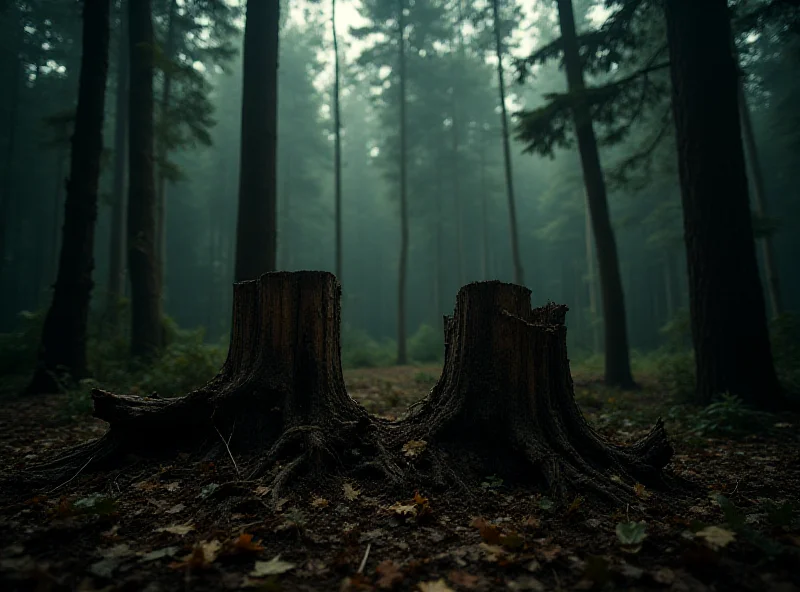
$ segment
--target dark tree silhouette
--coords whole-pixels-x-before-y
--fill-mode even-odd
[[[731,48],[731,24],[726,0],[667,0],[665,4],[672,82],[672,102],[677,139],[689,281],[691,323],[696,362],[698,403],[707,403],[724,392],[737,395],[747,402],[761,408],[777,408],[784,402],[773,364],[763,292],[758,271],[740,122],[738,87],[738,67]]]
[[[257,279],[261,274],[275,269],[277,241],[276,232],[277,79],[279,36],[279,2],[265,2],[261,0],[249,0],[247,4],[243,64],[243,89],[239,197],[235,273],[236,281]]]
[[[572,0],[558,0],[559,23],[561,27],[565,66],[569,92],[577,95],[572,111],[593,230],[596,242],[605,332],[605,380],[607,384],[624,388],[631,388],[635,386],[631,373],[624,296],[614,233],[609,214],[606,189],[597,143],[588,104],[581,100],[580,95],[586,92],[573,12]]]
[[[108,60],[110,0],[85,0],[83,8],[82,54],[79,80],[78,99],[72,143],[70,171],[66,186],[65,212],[57,277],[55,282],[52,302],[45,318],[37,364],[28,392],[33,393],[59,392],[64,379],[81,379],[88,375],[86,339],[90,298],[93,285],[92,274],[94,266],[93,254],[98,195]]]
[[[127,227],[128,262],[131,286],[131,351],[134,356],[150,356],[159,350],[163,343],[161,281],[156,250],[156,199],[154,171],[154,148],[153,45],[154,41],[151,0],[135,0],[128,3],[130,73],[129,84],[129,189]]]

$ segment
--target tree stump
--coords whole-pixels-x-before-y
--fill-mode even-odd
[[[312,473],[329,470],[325,465],[346,464],[352,469],[379,469],[392,480],[399,478],[400,469],[389,461],[376,426],[364,408],[349,396],[345,388],[340,361],[340,284],[330,272],[271,272],[255,280],[235,284],[231,340],[227,359],[217,376],[201,388],[177,400],[114,394],[100,389],[93,390],[94,416],[111,424],[104,438],[78,448],[49,467],[65,471],[84,465],[107,464],[122,453],[161,454],[176,449],[215,449],[217,454],[234,458],[234,453],[258,457],[258,466],[248,474],[257,477],[267,472],[276,460],[286,460],[275,478],[273,496],[292,473],[305,464]]]
[[[630,499],[635,482],[656,488],[669,484],[662,473],[673,453],[661,419],[644,439],[628,446],[611,443],[587,424],[575,401],[566,347],[565,306],[553,304],[531,310],[529,290],[520,286],[493,281],[469,284],[459,291],[453,317],[445,317],[445,358],[443,374],[426,399],[417,404],[393,431],[392,442],[397,448],[410,441],[425,441],[426,449],[417,459],[419,470],[441,483],[454,482],[468,487],[470,478],[477,480],[495,474],[509,481],[531,485],[562,496],[574,493],[596,493],[610,502]]]

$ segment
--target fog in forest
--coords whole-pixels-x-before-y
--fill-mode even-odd
[[[405,315],[409,362],[438,362],[443,356],[442,317],[452,312],[457,290],[469,282],[493,279],[515,282],[512,226],[516,226],[520,268],[535,305],[551,301],[568,305],[569,349],[573,361],[603,354],[603,291],[579,150],[562,104],[568,85],[558,52],[546,49],[560,34],[557,3],[535,0],[499,1],[498,47],[490,1],[417,0],[406,7],[405,120],[408,243]],[[203,341],[225,350],[230,329],[240,171],[244,7],[233,1],[205,3],[153,1],[155,42],[155,138],[158,256],[163,276],[162,307],[172,332],[201,331]],[[632,359],[690,344],[687,268],[664,22],[654,8],[637,23],[637,51],[612,46],[585,62],[584,77],[588,89],[625,88],[613,101],[596,100],[592,108],[624,300],[628,344]],[[5,2],[2,38],[2,270],[0,331],[38,333],[57,271],[81,51],[79,2]],[[392,365],[397,358],[398,272],[401,241],[399,81],[393,2],[339,0],[336,22],[340,61],[341,160],[341,258],[343,358],[346,367]],[[333,57],[330,3],[297,0],[281,10],[277,142],[277,270],[336,270]],[[786,40],[774,23],[735,37],[755,153],[746,153],[754,224],[768,317],[800,307],[800,285],[795,262],[800,252],[799,95],[796,39]],[[126,137],[119,135],[120,81],[125,74],[120,5],[113,3],[90,320],[91,340],[125,343],[131,328],[107,320],[109,306],[127,315],[131,289],[123,268],[123,292],[109,304],[109,290],[120,229],[114,229],[114,204],[126,202],[128,189],[115,158]],[[579,33],[613,31],[614,4],[574,0],[574,21]],[[506,178],[496,52],[502,53],[510,147],[510,177]],[[770,241],[782,305],[775,311],[763,262],[763,241]],[[515,221],[509,215],[509,184],[513,189]]]

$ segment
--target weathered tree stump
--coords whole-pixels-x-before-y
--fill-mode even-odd
[[[396,448],[410,441],[424,441],[427,448],[416,460],[419,470],[442,484],[453,483],[470,486],[469,480],[495,474],[511,482],[527,484],[562,495],[577,493],[598,494],[609,502],[631,498],[632,485],[638,482],[656,488],[667,484],[662,472],[673,453],[661,420],[644,439],[628,447],[611,443],[591,428],[576,405],[566,348],[565,306],[552,304],[531,310],[529,289],[495,281],[469,284],[459,291],[453,317],[445,317],[445,361],[441,378],[427,397],[413,408],[393,430],[391,440]]]
[[[96,442],[82,446],[51,466],[62,469],[107,463],[125,453],[162,454],[170,450],[211,448],[221,455],[245,454],[249,457],[258,456],[258,465],[249,475],[264,475],[278,459],[285,462],[275,478],[274,496],[291,474],[304,465],[312,472],[327,471],[343,463],[353,470],[375,468],[395,480],[401,470],[387,459],[377,428],[364,408],[351,398],[345,389],[340,360],[340,284],[330,272],[270,272],[257,280],[235,284],[232,330],[228,356],[219,374],[204,387],[177,399],[120,395],[97,389],[93,391],[94,416],[110,423],[108,434]]]

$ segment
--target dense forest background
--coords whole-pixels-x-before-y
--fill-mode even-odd
[[[515,281],[491,3],[475,1],[420,0],[409,3],[406,72],[408,255],[406,320],[410,361],[435,362],[442,354],[441,317],[451,312],[457,288],[468,282],[489,279]],[[243,7],[236,2],[154,0],[156,181],[163,306],[171,341],[165,363],[205,375],[218,366],[230,328],[241,135]],[[3,374],[31,368],[57,268],[81,53],[81,5],[77,2],[34,0],[2,2],[0,84],[0,329],[3,333]],[[346,366],[389,365],[396,360],[399,233],[397,77],[392,18],[382,1],[339,1],[336,26],[341,64],[343,357]],[[571,357],[591,361],[602,355],[603,331],[597,263],[578,151],[566,141],[549,141],[543,150],[522,139],[519,114],[556,104],[568,85],[559,59],[523,60],[559,36],[557,5],[549,1],[498,1],[511,136],[511,165],[521,268],[536,305],[551,301],[567,304]],[[655,352],[689,355],[688,291],[679,181],[667,69],[653,70],[624,106],[600,112],[598,138],[625,299],[629,346],[635,361]],[[277,269],[336,269],[332,34],[330,4],[297,0],[282,7],[278,92]],[[740,28],[736,42],[757,153],[748,153],[749,179],[763,178],[763,209],[753,203],[756,240],[772,242],[781,302],[779,311],[771,294],[766,296],[769,317],[800,308],[800,283],[795,262],[800,255],[800,85],[797,38],[785,37],[780,22]],[[113,358],[125,359],[129,334],[127,278],[120,267],[121,213],[127,191],[118,157],[125,144],[123,118],[126,68],[124,10],[113,2],[112,22],[91,315],[90,363],[96,376],[114,381]],[[607,32],[612,11],[603,2],[576,0],[572,3],[579,33]],[[644,65],[622,62],[612,69],[585,70],[586,85],[601,88]],[[666,43],[661,18],[636,23],[647,30],[649,60]],[[756,1],[734,3],[734,15],[759,7]]]

